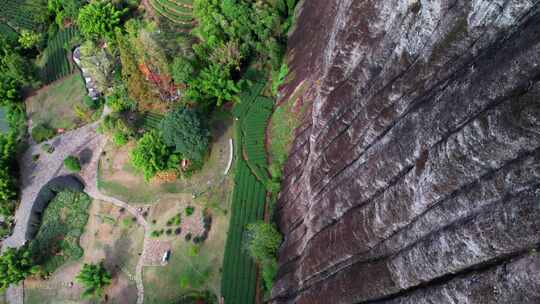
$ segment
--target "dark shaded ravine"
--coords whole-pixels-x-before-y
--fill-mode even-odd
[[[281,90],[284,99],[289,98],[302,86],[308,87],[300,98],[309,108],[296,137],[285,171],[275,219],[286,238],[279,252],[280,269],[270,303],[540,303],[540,218],[540,1],[526,0],[432,0],[358,1],[346,0],[309,0],[300,5],[296,27],[289,38],[290,68],[295,78]]]

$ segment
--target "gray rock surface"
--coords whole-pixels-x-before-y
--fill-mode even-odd
[[[540,303],[540,257],[534,251],[540,247],[540,55],[540,1],[524,0],[433,0],[360,1],[344,0],[311,0],[303,3],[299,11],[297,25],[290,37],[291,70],[296,78],[282,89],[283,99],[290,98],[301,83],[309,84],[301,99],[310,105],[285,168],[285,178],[277,209],[277,220],[286,240],[280,250],[280,269],[270,303]]]

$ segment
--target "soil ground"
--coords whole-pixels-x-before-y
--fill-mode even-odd
[[[64,303],[98,303],[95,301],[81,300],[82,288],[74,280],[84,263],[96,263],[102,261],[114,277],[111,286],[105,290],[110,303],[119,303],[124,304],[136,303],[137,297],[137,291],[133,276],[138,259],[142,249],[144,234],[143,229],[133,223],[129,225],[126,219],[131,217],[128,213],[115,206],[95,200],[89,208],[90,217],[84,233],[81,238],[81,246],[84,250],[84,255],[81,260],[65,264],[54,273],[48,280],[28,279],[25,283],[25,303],[31,304]]]

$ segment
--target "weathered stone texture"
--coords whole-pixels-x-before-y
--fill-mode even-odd
[[[311,105],[296,139],[286,166],[276,217],[286,240],[280,250],[280,270],[273,290],[271,303],[521,303],[540,303],[540,259],[534,252],[540,244],[540,0],[394,0],[390,1],[310,0],[302,4],[295,29],[290,36],[291,69],[296,78],[282,89],[283,98],[289,98],[299,86],[308,84],[302,100]]]

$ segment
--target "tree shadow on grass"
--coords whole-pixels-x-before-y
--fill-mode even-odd
[[[108,245],[104,247],[105,254],[105,258],[104,265],[111,274],[114,277],[121,273],[123,268],[129,267],[127,258],[132,254],[132,241],[127,235],[122,235],[114,244],[113,246]],[[130,273],[134,271],[134,269],[127,269]]]
[[[85,165],[90,163],[91,160],[93,155],[93,151],[91,149],[87,148],[86,148],[79,153],[79,158],[81,165]]]

